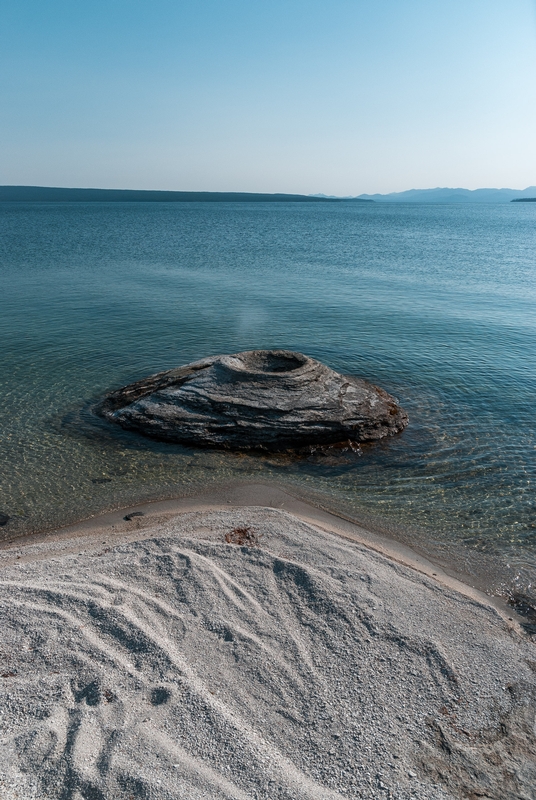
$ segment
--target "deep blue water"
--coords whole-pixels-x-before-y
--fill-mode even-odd
[[[358,518],[376,519],[404,540],[473,573],[491,571],[495,589],[502,580],[530,592],[536,571],[536,308],[536,204],[475,205],[345,204],[104,203],[84,204],[0,203],[0,343],[1,484],[0,511],[12,516],[0,535],[7,536],[53,526],[144,498],[181,495],[202,484],[247,476],[289,483]],[[356,456],[316,457],[299,461],[188,450],[88,429],[80,412],[93,397],[125,382],[212,354],[267,347],[298,349],[341,371],[366,377],[396,395],[410,414],[410,426],[401,436]]]

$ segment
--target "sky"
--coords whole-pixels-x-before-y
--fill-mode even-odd
[[[196,0],[2,0],[0,7],[0,184],[181,190],[321,193],[345,196],[441,186],[522,188],[536,184],[536,0]]]

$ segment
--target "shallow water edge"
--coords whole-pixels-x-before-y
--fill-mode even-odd
[[[334,534],[348,537],[469,597],[494,607],[505,621],[513,623],[518,630],[536,635],[536,599],[520,592],[512,575],[505,574],[504,564],[489,556],[476,559],[473,551],[443,554],[425,544],[429,541],[428,532],[409,531],[401,526],[395,528],[391,521],[363,514],[347,513],[328,493],[273,479],[262,483],[251,479],[242,479],[191,488],[186,493],[171,497],[157,497],[101,511],[86,518],[76,519],[57,527],[47,526],[42,529],[13,536],[6,528],[0,528],[0,550],[87,536],[108,537],[113,533],[115,543],[143,538],[143,529],[157,521],[190,511],[237,507],[260,507],[281,509]]]
[[[167,498],[188,496],[235,481],[261,481],[311,498],[314,503],[379,529],[476,581],[489,581],[490,590],[532,594],[536,585],[536,434],[533,409],[536,386],[535,272],[536,210],[534,203],[476,207],[363,204],[173,204],[6,204],[0,208],[0,286],[3,302],[0,321],[0,513],[10,517],[0,534],[11,538],[59,527],[116,508]],[[91,399],[148,375],[212,355],[267,348],[292,349],[318,359],[336,371],[370,381],[395,396],[411,418],[409,427],[384,445],[332,457],[314,453],[300,462],[151,444],[84,423],[82,410]]]

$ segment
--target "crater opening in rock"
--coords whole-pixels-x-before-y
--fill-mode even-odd
[[[306,362],[305,358],[300,358],[296,355],[292,353],[277,352],[271,351],[258,351],[250,353],[244,361],[245,366],[249,369],[256,372],[277,373],[291,372],[303,366]]]

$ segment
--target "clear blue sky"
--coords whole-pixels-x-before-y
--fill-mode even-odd
[[[346,195],[443,186],[523,188],[536,182],[536,0],[121,0],[2,0],[0,7],[0,184],[17,184],[229,191],[274,191]]]

